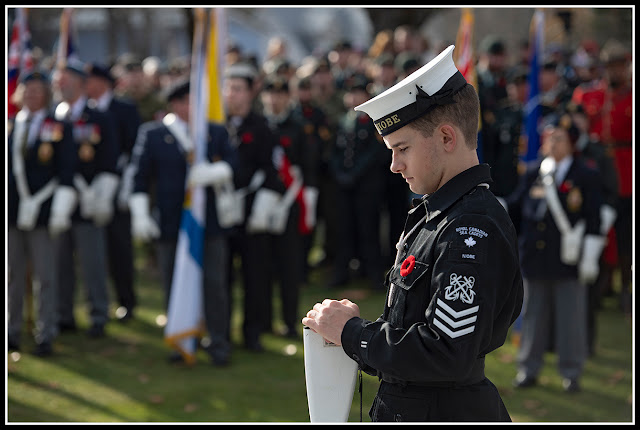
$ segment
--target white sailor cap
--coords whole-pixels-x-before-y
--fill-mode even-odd
[[[467,83],[465,79],[456,67],[452,56],[455,45],[451,45],[428,63],[376,97],[356,107],[355,110],[367,113],[373,120],[377,130],[383,136],[397,130],[423,115],[437,105],[445,105],[453,102],[453,95],[460,91]]]

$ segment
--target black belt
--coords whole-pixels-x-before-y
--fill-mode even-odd
[[[454,388],[467,386],[477,384],[485,379],[484,369],[485,365],[485,359],[483,357],[476,360],[468,376],[461,380],[451,381],[403,381],[392,378],[386,378],[384,374],[382,376],[382,381],[387,384],[397,386],[404,391],[414,391],[418,392],[427,390],[431,388]]]

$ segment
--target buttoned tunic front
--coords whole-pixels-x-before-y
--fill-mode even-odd
[[[347,322],[340,338],[345,352],[357,362],[362,370],[381,379],[381,387],[370,413],[372,418],[417,421],[501,421],[510,419],[495,387],[484,375],[484,356],[504,344],[510,326],[520,313],[523,297],[522,279],[519,265],[516,231],[507,213],[487,187],[491,179],[488,165],[482,164],[465,170],[453,178],[434,193],[423,197],[408,215],[395,264],[386,275],[387,299],[382,316],[374,322],[356,316]],[[418,402],[393,402],[388,395],[415,398]]]

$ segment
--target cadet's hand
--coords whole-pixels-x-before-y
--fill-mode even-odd
[[[302,320],[302,323],[321,335],[326,340],[341,346],[341,335],[347,321],[352,318],[360,315],[358,306],[347,299],[343,299],[339,301],[329,299],[325,299],[322,303],[316,303],[313,307]]]

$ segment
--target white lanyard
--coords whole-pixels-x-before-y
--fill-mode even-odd
[[[401,256],[401,252],[410,236],[411,236],[426,219],[429,213],[426,213],[419,222],[415,224],[411,230],[405,235],[403,231],[396,246],[397,250],[394,267],[400,262]],[[391,282],[390,286],[387,304],[390,308],[392,302],[393,294],[395,290],[395,285]]]

